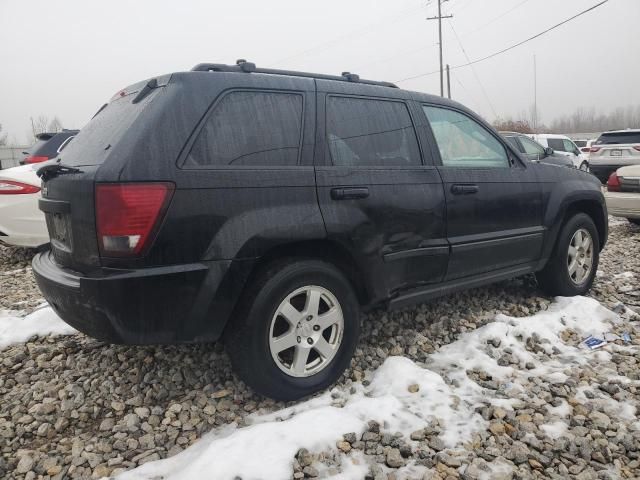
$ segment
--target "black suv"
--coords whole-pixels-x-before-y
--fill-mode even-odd
[[[78,130],[69,130],[65,129],[59,132],[41,133],[36,135],[36,142],[28,151],[22,152],[27,156],[19,162],[21,165],[45,162],[56,157],[78,133]]]
[[[396,308],[470,288],[535,272],[541,287],[552,295],[583,295],[592,284],[608,229],[606,209],[598,180],[584,172],[527,161],[480,117],[461,105],[439,97],[401,90],[391,84],[363,80],[351,73],[335,76],[261,69],[246,61],[236,65],[200,64],[192,70],[147,80],[122,90],[77,136],[57,161],[40,169],[44,184],[40,208],[45,212],[52,248],[35,257],[33,265],[38,284],[51,306],[68,324],[102,341],[134,344],[224,341],[237,374],[259,393],[279,399],[297,399],[331,385],[348,366],[359,338],[361,309],[376,306]]]

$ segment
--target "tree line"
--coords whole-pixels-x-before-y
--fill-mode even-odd
[[[551,121],[548,125],[540,123],[533,109],[523,112],[515,118],[509,117],[496,119],[493,123],[494,127],[501,131],[511,131],[528,134],[533,133],[560,133],[564,134],[579,133],[594,133],[612,130],[621,130],[629,128],[640,129],[640,105],[635,106],[619,107],[607,113],[597,112],[595,108],[578,107],[573,113],[561,116]]]

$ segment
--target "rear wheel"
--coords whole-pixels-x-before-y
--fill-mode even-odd
[[[579,213],[569,219],[562,229],[558,238],[550,259],[544,269],[535,275],[542,290],[551,295],[570,296],[583,295],[591,288],[597,270],[599,258],[599,239],[596,227],[591,217],[583,213]]]
[[[328,387],[337,380],[349,364],[356,346],[360,330],[359,305],[351,285],[338,269],[327,263],[316,260],[290,260],[277,263],[267,268],[251,283],[243,297],[239,314],[229,326],[226,336],[226,346],[236,373],[256,392],[275,399],[287,401],[307,396]]]
[[[583,162],[582,162],[579,168],[581,170],[585,172],[589,172],[589,166],[587,162],[585,161]]]

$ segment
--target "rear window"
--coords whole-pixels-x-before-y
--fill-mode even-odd
[[[585,140],[575,140],[574,142],[579,148],[586,147],[587,145],[587,141]]]
[[[132,126],[134,122],[148,103],[152,101],[155,95],[151,94],[141,102],[136,104],[131,103],[133,96],[128,96],[115,100],[110,103],[94,117],[90,121],[74,138],[64,149],[60,154],[63,164],[73,166],[88,166],[101,165],[110,152],[108,146],[115,146]],[[55,151],[68,135],[56,145]]]
[[[600,136],[596,142],[596,145],[619,144],[640,144],[640,132],[627,132],[605,133]]]

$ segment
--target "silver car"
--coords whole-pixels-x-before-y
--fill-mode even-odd
[[[640,165],[640,129],[633,130],[629,130],[611,131],[603,133],[592,146],[590,152],[590,168],[593,174],[599,178],[602,183],[606,183],[610,175],[620,167],[631,165]]]

